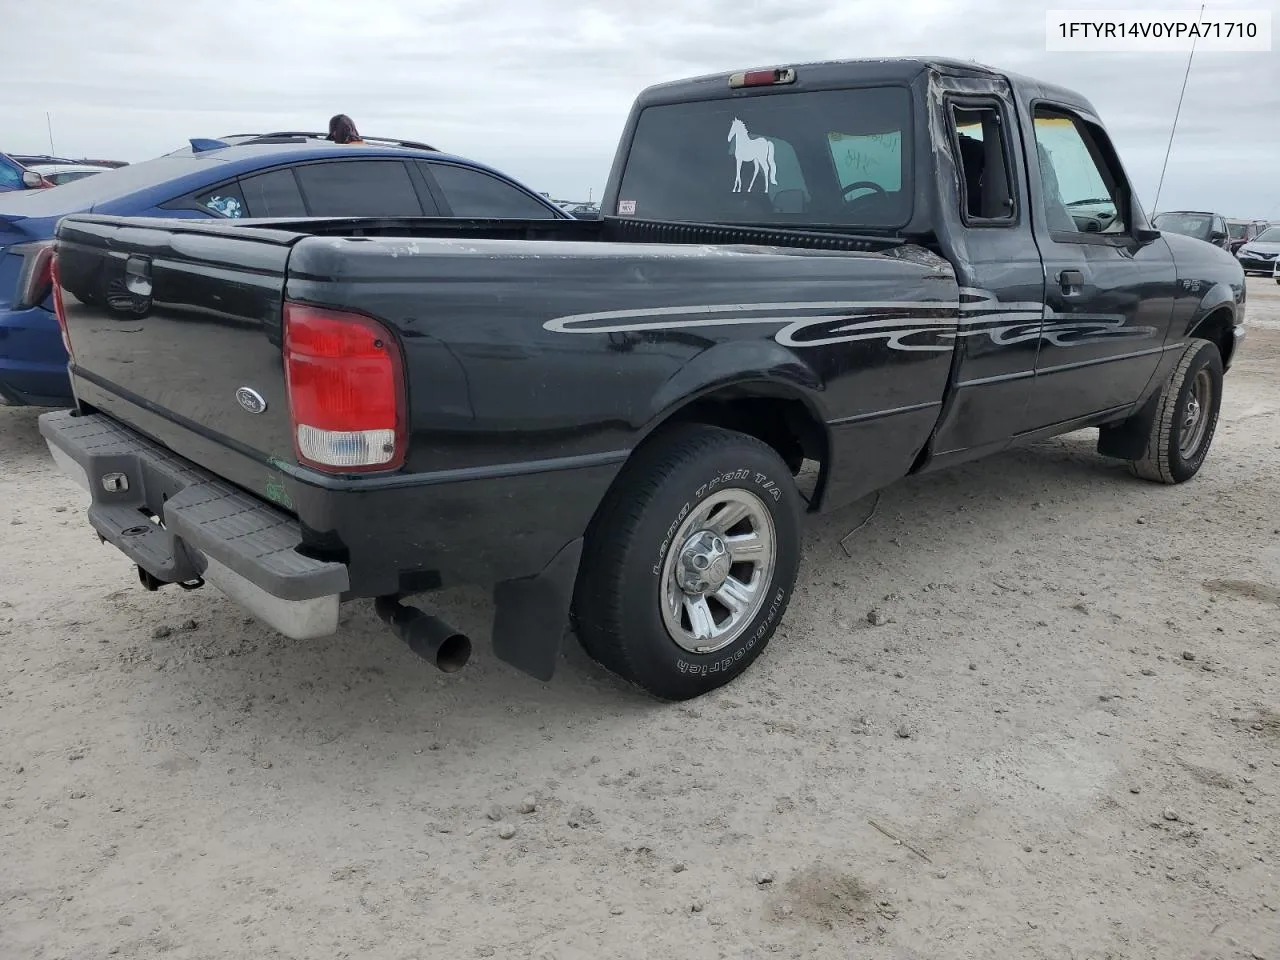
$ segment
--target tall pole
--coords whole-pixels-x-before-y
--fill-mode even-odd
[[[46,112],[46,117],[50,151],[50,156],[56,156],[56,152],[54,146],[51,123],[51,117],[49,112]]]
[[[1155,198],[1152,210],[1153,214],[1159,212],[1159,201],[1180,113],[1194,56],[1197,37],[1193,37],[1191,49],[1173,122]],[[1201,3],[1197,24],[1203,19],[1205,4]]]

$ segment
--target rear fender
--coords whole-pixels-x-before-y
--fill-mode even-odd
[[[699,353],[661,386],[644,412],[645,420],[634,425],[641,441],[682,409],[698,400],[727,389],[748,387],[762,396],[774,396],[802,401],[818,423],[826,423],[826,414],[818,395],[825,385],[818,373],[794,353],[773,340],[726,341]]]

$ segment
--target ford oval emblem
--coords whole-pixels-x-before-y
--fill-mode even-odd
[[[266,410],[267,404],[264,398],[256,391],[249,387],[242,387],[238,388],[235,395],[238,402],[245,411],[251,414],[261,414]]]

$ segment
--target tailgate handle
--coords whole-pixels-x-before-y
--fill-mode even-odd
[[[135,296],[148,297],[152,296],[151,262],[149,258],[131,254],[127,260],[125,266],[125,284],[128,291]]]

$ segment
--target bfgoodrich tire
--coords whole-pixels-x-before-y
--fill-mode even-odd
[[[1198,473],[1208,453],[1216,430],[1222,397],[1223,371],[1220,353],[1215,345],[1205,340],[1194,340],[1185,349],[1160,395],[1143,457],[1130,462],[1132,473],[1144,479],[1169,484],[1184,483]]]
[[[740,675],[764,651],[787,607],[795,584],[800,556],[800,497],[790,472],[773,448],[748,435],[709,426],[683,423],[663,430],[637,449],[608,494],[586,536],[574,604],[576,631],[589,656],[660,699],[685,700],[713,690]]]

